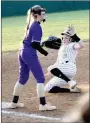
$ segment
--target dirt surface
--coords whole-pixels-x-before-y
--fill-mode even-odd
[[[80,51],[77,58],[77,67],[78,69],[77,73],[76,78],[75,78],[77,82],[79,87],[82,89],[82,93],[68,93],[50,94],[46,94],[47,103],[48,102],[49,102],[56,106],[58,109],[59,110],[51,111],[47,112],[49,111],[42,112],[38,111],[39,100],[38,100],[36,92],[36,82],[32,74],[31,72],[30,74],[30,78],[26,85],[21,93],[20,102],[23,102],[25,105],[25,107],[21,109],[11,109],[13,110],[8,109],[4,109],[4,111],[9,111],[7,112],[14,111],[18,113],[20,112],[28,114],[33,114],[42,115],[46,117],[60,118],[62,116],[75,106],[78,101],[78,98],[82,95],[89,90],[89,46],[90,45],[86,44],[85,48]],[[17,57],[17,52],[10,52],[6,53],[3,53],[2,56],[2,102],[11,102],[12,100],[12,94],[14,86],[18,78],[19,73],[18,71],[19,69]],[[38,123],[45,122],[56,122],[54,121],[49,121],[44,119],[25,117],[27,116],[21,116],[9,114],[2,113],[2,122],[4,123],[9,122],[7,123],[18,122],[18,123],[25,122],[25,123],[27,122],[31,123],[32,122],[40,122]],[[46,57],[38,53],[40,61],[43,67],[44,73],[46,73],[47,69],[47,67],[55,62],[57,57],[57,50],[54,50],[48,49],[49,55]],[[48,82],[49,78],[45,81]]]

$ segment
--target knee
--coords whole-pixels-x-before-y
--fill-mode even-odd
[[[25,75],[19,78],[19,83],[23,85],[25,85],[27,82],[29,78],[29,74],[27,75]]]
[[[57,68],[53,68],[51,71],[52,74],[58,77],[59,77],[59,76],[61,73],[61,71]]]
[[[43,77],[41,77],[37,79],[37,83],[44,83],[45,82],[45,78]]]

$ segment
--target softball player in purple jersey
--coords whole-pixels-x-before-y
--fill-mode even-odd
[[[46,56],[48,55],[47,51],[46,51],[42,48],[40,44],[41,44],[42,33],[42,29],[40,25],[41,21],[45,22],[45,14],[46,10],[42,7],[38,5],[36,5],[32,7],[32,8],[28,10],[27,21],[28,22],[24,37],[23,44],[20,49],[18,57],[19,59],[20,70],[19,71],[20,75],[18,80],[16,84],[15,85],[13,93],[13,98],[12,102],[11,102],[9,107],[11,108],[24,107],[24,104],[22,103],[18,103],[19,97],[20,94],[24,86],[27,82],[29,78],[29,72],[31,71],[33,74],[37,82],[37,94],[40,100],[39,110],[53,110],[57,108],[54,106],[52,106],[46,103],[45,97],[44,86],[44,82],[45,80],[42,68],[38,59],[37,52],[37,50],[42,54]]]
[[[54,76],[45,86],[45,91],[50,93],[69,92],[81,92],[80,88],[79,88],[75,85],[77,84],[76,81],[73,80],[76,74],[77,69],[76,64],[76,57],[79,50],[84,47],[84,44],[77,35],[76,36],[74,25],[73,27],[72,25],[68,27],[62,34],[62,44],[59,49],[58,54],[57,60],[55,64],[48,67],[48,73],[45,75],[48,76],[52,73]],[[63,88],[63,85],[66,85],[67,84],[71,87],[69,88]]]

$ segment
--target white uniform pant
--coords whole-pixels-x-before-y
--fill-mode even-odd
[[[76,75],[77,67],[76,69],[76,64],[75,63],[67,62],[69,63],[64,63],[59,65],[55,64],[48,67],[48,71],[52,70],[53,68],[57,68],[70,79],[72,80],[75,76]],[[67,85],[68,83],[64,80],[60,78],[55,76],[55,77],[52,78],[45,86],[45,91],[47,92],[53,88],[55,86],[61,87],[63,85]]]

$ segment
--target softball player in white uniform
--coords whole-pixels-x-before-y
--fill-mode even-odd
[[[46,92],[56,93],[61,92],[80,92],[80,89],[76,87],[76,81],[73,80],[74,76],[75,77],[77,69],[76,64],[76,57],[79,50],[80,49],[84,47],[84,45],[82,41],[80,39],[76,34],[75,31],[74,26],[70,26],[61,34],[63,35],[62,38],[62,44],[58,52],[58,55],[57,60],[55,64],[48,67],[48,73],[44,75],[47,76],[51,74],[51,73],[55,76],[46,84],[45,89]],[[65,85],[67,84],[71,87],[69,88],[61,88],[63,84],[64,85]]]

